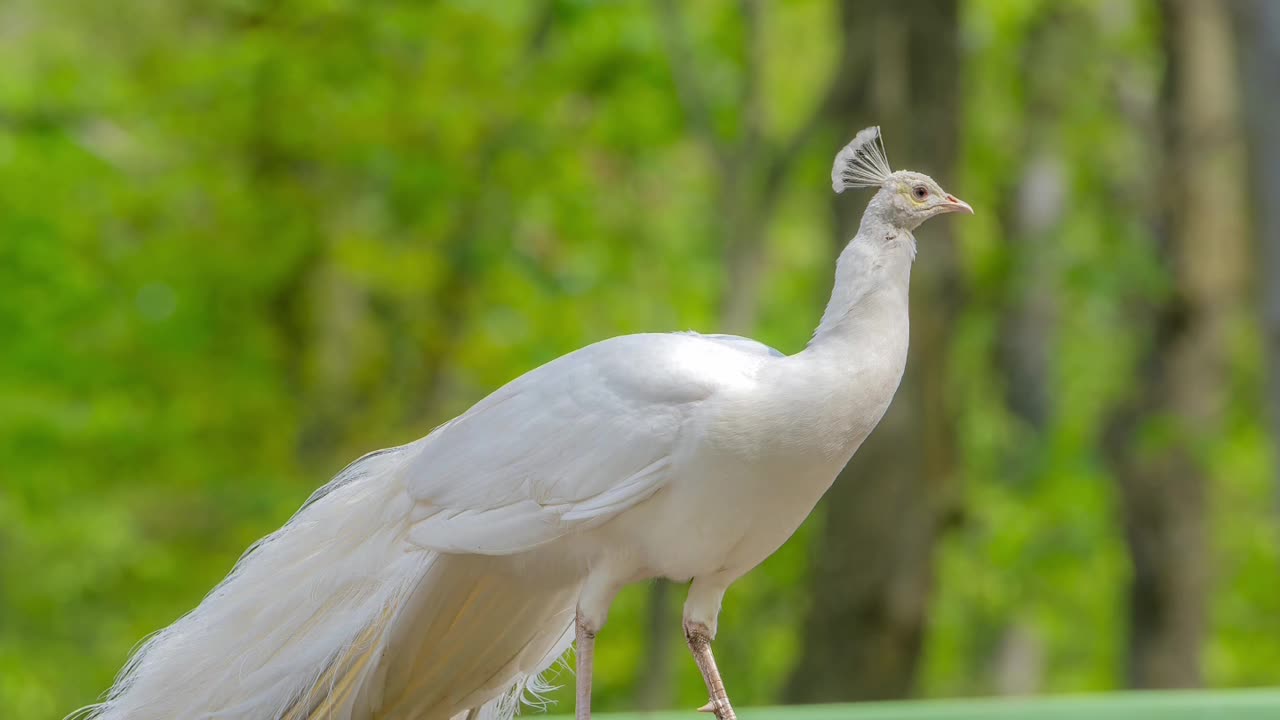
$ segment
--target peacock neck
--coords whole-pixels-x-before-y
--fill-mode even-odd
[[[880,216],[874,202],[864,216],[858,233],[843,250],[838,259],[834,287],[821,321],[806,350],[818,352],[831,347],[839,351],[853,344],[865,351],[867,342],[886,341],[896,346],[900,334],[905,354],[905,339],[908,327],[907,308],[910,272],[916,249],[914,236],[907,230],[896,227]]]

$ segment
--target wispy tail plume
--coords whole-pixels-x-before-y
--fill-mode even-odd
[[[126,664],[104,702],[75,714],[93,720],[142,720],[180,718],[281,717],[323,679],[325,672],[364,644],[372,646],[384,641],[378,624],[403,601],[432,560],[430,552],[407,552],[404,527],[410,503],[396,474],[411,445],[372,453],[358,460],[313,495],[285,526],[255,544],[243,555],[226,579],[211,591],[196,609],[148,639]]]
[[[528,587],[524,580],[495,573],[492,558],[441,555],[412,545],[407,539],[411,504],[402,470],[416,444],[370,454],[355,462],[314,495],[284,527],[254,545],[197,608],[145,642],[124,668],[104,701],[70,716],[87,720],[366,720],[370,718],[425,718],[443,720],[462,713],[478,720],[510,719],[526,690],[539,691],[538,675],[568,648],[576,587]]]

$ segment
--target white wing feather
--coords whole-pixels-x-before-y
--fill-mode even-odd
[[[750,354],[779,358],[784,357],[783,353],[763,343],[753,339],[741,336],[729,334],[703,334],[692,331],[681,333],[721,343]]]
[[[696,335],[655,334],[618,337],[583,348],[517,378],[420,442],[415,457],[405,466],[410,496],[416,502],[410,541],[439,552],[502,555],[528,550],[581,527],[597,524],[648,498],[665,484],[673,457],[692,411],[702,402],[727,386],[751,382],[755,370],[767,355]]]

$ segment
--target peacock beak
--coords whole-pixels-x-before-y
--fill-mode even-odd
[[[974,212],[971,206],[967,203],[959,199],[952,195],[948,194],[946,196],[947,203],[941,206],[948,212],[960,212],[972,215]]]

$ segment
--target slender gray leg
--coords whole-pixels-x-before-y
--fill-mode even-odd
[[[576,720],[590,720],[591,712],[590,708],[591,702],[592,678],[594,652],[595,632],[589,631],[580,610],[576,616],[575,622],[576,662]]]
[[[737,720],[731,705],[722,680],[715,663],[711,648],[711,632],[704,624],[696,622],[685,622],[686,639],[706,685],[711,700],[699,711],[713,712],[718,720]]]

